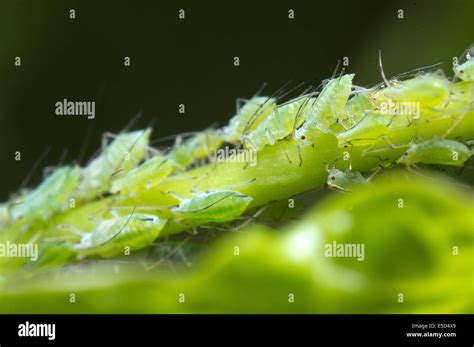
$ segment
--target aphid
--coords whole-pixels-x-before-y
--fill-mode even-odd
[[[111,177],[118,172],[126,172],[137,166],[145,157],[149,148],[148,146],[151,129],[146,129],[126,133],[122,133],[118,135],[113,135],[114,139],[107,147],[106,143],[106,139],[112,135],[106,134],[103,139],[103,149],[101,154],[89,163],[86,167],[82,169],[82,179],[77,194],[79,199],[89,200],[109,190]]]
[[[317,130],[326,133],[330,132],[331,126],[337,123],[339,115],[341,116],[351,92],[352,86],[352,80],[355,74],[348,74],[331,80],[323,89],[313,104],[311,111],[300,128],[297,129],[294,134],[294,138],[298,140],[302,140],[310,143],[314,142],[313,136],[316,136]]]
[[[182,142],[179,137],[176,145],[167,153],[166,158],[175,163],[180,168],[184,169],[199,160],[207,157],[210,158],[222,144],[222,140],[217,131],[213,130],[207,130],[205,131],[196,133],[196,134]]]
[[[230,221],[240,217],[252,200],[252,197],[233,190],[216,190],[212,191],[199,193],[190,198],[181,200],[178,207],[172,208],[172,212],[175,213],[177,218],[181,220],[186,220],[195,223],[212,223],[210,222],[220,223]]]
[[[279,106],[258,125],[256,129],[241,137],[241,141],[245,146],[249,147],[255,151],[259,151],[267,145],[272,145],[291,134],[295,126],[299,126],[311,111],[313,102],[314,101],[313,94],[309,94],[297,98],[285,104]]]
[[[400,103],[413,102],[418,103],[423,107],[434,107],[449,96],[450,83],[441,69],[434,72],[420,73],[413,78],[398,82],[395,78],[389,81],[385,75],[382,64],[381,51],[379,51],[379,65],[382,78],[385,84],[385,88],[373,88],[370,92],[370,98],[376,108],[379,109],[381,103]]]
[[[112,193],[119,193],[126,196],[130,196],[136,194],[141,191],[150,189],[158,184],[172,173],[175,167],[173,163],[159,155],[155,155],[155,156],[129,171],[126,175],[112,181],[111,190]]]
[[[381,114],[370,115],[366,114],[357,124],[356,124],[351,128],[336,135],[340,146],[344,145],[348,143],[354,146],[365,146],[372,145],[387,133],[393,118],[394,117]]]
[[[81,173],[79,167],[69,167],[65,166],[56,168],[37,188],[26,194],[21,197],[22,202],[17,202],[9,208],[10,213],[13,220],[33,221],[36,220],[46,220],[51,216],[63,208],[68,199],[70,199],[77,188]]]
[[[419,103],[421,108],[428,107],[433,107],[438,105],[449,96],[450,84],[449,80],[445,77],[441,70],[433,73],[426,73],[407,80],[401,81],[392,80],[385,83],[389,83],[385,88],[381,89],[374,88],[370,93],[370,98],[376,108],[380,108],[382,103],[393,103],[393,104],[410,102],[415,103]]]
[[[113,218],[102,221],[92,232],[84,234],[81,238],[80,242],[74,245],[73,249],[81,257],[97,255],[103,257],[112,257],[123,253],[127,246],[129,250],[135,250],[143,248],[151,244],[157,238],[167,221],[151,214],[132,213],[124,216],[117,216]]]
[[[454,72],[456,77],[464,81],[474,81],[474,44],[471,45],[465,52],[461,58],[461,64],[458,64],[453,67]]]
[[[328,171],[327,184],[329,188],[341,191],[351,191],[357,187],[368,183],[368,180],[362,176],[360,172],[356,171],[352,171],[348,169],[344,171],[334,168],[329,170]]]
[[[411,144],[409,148],[398,161],[398,162],[408,166],[418,164],[416,163],[433,164],[437,164],[453,166],[461,166],[473,155],[473,151],[469,147],[458,141],[444,139],[437,137],[428,140]]]
[[[252,131],[264,119],[276,109],[276,101],[274,98],[264,97],[255,97],[246,102],[246,104],[241,108],[240,108],[235,116],[231,118],[228,125],[223,128],[221,136],[222,140],[228,143],[236,144],[244,133],[244,131]]]

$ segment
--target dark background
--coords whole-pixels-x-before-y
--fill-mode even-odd
[[[66,163],[78,159],[83,163],[99,148],[101,135],[106,131],[118,132],[139,112],[144,113],[135,127],[143,127],[155,119],[153,138],[205,128],[213,123],[223,125],[235,111],[235,98],[252,96],[264,82],[268,82],[267,95],[291,80],[293,86],[302,81],[319,81],[330,76],[338,60],[347,55],[351,61],[348,71],[356,73],[355,84],[368,85],[379,82],[378,49],[382,49],[386,75],[391,75],[443,61],[442,67],[449,75],[453,56],[459,55],[474,39],[474,0],[361,1],[184,1],[124,1],[0,0],[0,156],[1,170],[0,201],[17,189],[28,174],[32,174],[31,186],[41,181],[41,169],[32,170],[35,162],[47,148],[52,148],[40,167],[57,164],[63,152],[67,149]],[[86,116],[55,116],[55,103],[65,98],[72,101],[96,101],[96,118],[88,121]],[[177,108],[180,103],[186,104],[186,115],[180,115]],[[179,8],[186,9],[186,20],[178,20]],[[22,162],[14,161],[14,151],[22,151]],[[22,67],[14,67],[14,56],[21,56]],[[123,63],[124,56],[131,56],[131,67],[125,67]],[[69,19],[69,8],[76,9],[76,20]],[[233,67],[233,56],[240,56],[240,67]],[[295,20],[288,20],[289,8],[295,9]],[[404,19],[397,19],[397,9],[404,9]]]

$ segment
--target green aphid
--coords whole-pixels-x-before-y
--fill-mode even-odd
[[[137,250],[148,246],[157,238],[167,221],[151,214],[145,214],[133,213],[128,215],[116,217],[102,221],[98,225],[92,232],[84,234],[79,242],[73,246],[73,250],[77,253],[79,257],[92,256],[98,256],[107,258],[119,255],[123,255],[127,251]]]
[[[474,44],[471,45],[465,52],[461,58],[460,64],[455,65],[453,68],[456,77],[464,81],[474,81]]]
[[[338,78],[332,79],[323,89],[312,106],[312,110],[305,120],[301,127],[296,130],[294,134],[294,139],[306,141],[314,142],[313,136],[314,137],[318,130],[324,133],[330,132],[332,126],[337,123],[339,117],[341,117],[351,92],[352,86],[352,80],[355,74],[349,74]]]
[[[141,191],[148,190],[159,184],[175,170],[175,165],[170,161],[159,155],[155,156],[129,171],[126,175],[112,181],[111,192],[114,193],[119,193],[122,195],[132,197],[140,193]]]
[[[151,133],[151,129],[146,129],[126,133],[122,133],[116,136],[112,142],[107,146],[105,146],[101,154],[89,163],[86,167],[82,169],[82,179],[77,194],[79,199],[89,200],[109,191],[111,180],[117,173],[125,173],[137,166],[145,158],[149,148],[149,138]]]
[[[264,97],[255,97],[246,102],[246,104],[238,110],[237,114],[231,118],[228,125],[223,128],[221,136],[223,141],[228,143],[237,144],[245,133],[253,130],[276,109],[276,102],[274,98]]]
[[[179,142],[167,153],[166,158],[175,163],[179,168],[184,169],[202,159],[208,158],[211,159],[215,154],[217,150],[222,144],[222,140],[217,131],[213,130],[205,130],[205,131],[196,133],[196,134],[180,143]]]
[[[386,83],[391,83],[386,88],[372,91],[370,97],[376,108],[381,108],[385,104],[390,102],[395,103],[408,103],[419,103],[421,108],[428,107],[435,107],[448,97],[451,85],[449,80],[439,71],[434,73],[426,73],[404,81],[392,81]]]
[[[184,220],[196,223],[221,223],[231,221],[240,217],[252,200],[252,197],[233,190],[217,190],[213,191],[200,193],[188,199],[182,199],[178,207],[171,208],[178,220]]]
[[[352,191],[359,186],[367,184],[369,180],[362,176],[360,172],[356,171],[352,171],[348,169],[344,171],[334,168],[329,170],[328,171],[327,184],[329,188],[341,191]]]
[[[365,146],[372,145],[388,132],[393,116],[389,116],[381,114],[376,114],[370,115],[366,114],[358,123],[351,128],[336,135],[340,146],[347,144],[351,144],[353,146]]]
[[[418,143],[412,144],[406,152],[401,157],[398,162],[408,166],[420,163],[429,164],[437,164],[453,166],[462,166],[473,154],[472,150],[461,142],[435,137],[435,138]]]
[[[20,221],[27,223],[37,220],[47,220],[54,214],[59,212],[67,206],[69,199],[71,199],[79,183],[81,172],[78,167],[72,167],[65,166],[57,168],[35,189],[23,195],[13,205],[9,207],[10,214],[13,220]]]
[[[315,98],[311,95],[305,95],[279,106],[252,131],[246,135],[242,136],[241,141],[246,147],[255,151],[259,151],[267,145],[272,145],[290,135],[297,126],[301,125],[304,120],[311,112]]]

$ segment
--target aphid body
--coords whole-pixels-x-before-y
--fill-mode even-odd
[[[408,102],[419,103],[421,107],[433,107],[437,105],[448,97],[450,89],[450,83],[448,79],[440,72],[427,73],[402,81],[392,81],[390,85],[382,89],[373,89],[371,93],[371,99],[376,108],[380,108],[381,104],[390,102],[395,103]]]
[[[184,219],[196,223],[209,223],[213,222],[220,223],[230,221],[240,217],[252,200],[251,197],[233,190],[216,190],[214,191],[199,193],[188,199],[181,200],[179,206],[172,209],[172,212],[176,214],[178,219]]]
[[[352,84],[352,80],[355,74],[349,74],[330,80],[323,89],[315,101],[310,113],[306,118],[301,127],[295,131],[294,138],[298,140],[305,140],[311,142],[315,142],[312,138],[316,130],[326,133],[330,131],[331,126],[337,122],[343,111],[351,92]]]
[[[112,193],[119,193],[128,196],[135,194],[141,191],[150,189],[160,183],[174,171],[174,164],[160,155],[155,155],[155,156],[129,171],[123,176],[112,181],[111,190]]]
[[[327,184],[330,189],[334,189],[342,191],[351,191],[357,187],[368,183],[368,180],[361,175],[359,171],[352,171],[348,169],[344,171],[334,168],[329,170],[328,171]]]
[[[146,214],[134,213],[128,215],[120,216],[102,221],[98,225],[92,232],[84,234],[79,242],[73,246],[73,250],[77,252],[80,257],[95,255],[103,257],[112,257],[123,253],[127,246],[129,250],[135,250],[143,248],[151,244],[157,238],[167,221],[151,214]]]
[[[211,130],[206,130],[198,133],[178,144],[167,153],[166,158],[175,163],[179,167],[183,169],[199,160],[207,157],[211,157],[222,144],[222,140],[217,131]]]
[[[116,136],[114,140],[103,150],[101,154],[89,163],[82,171],[82,180],[77,194],[79,198],[87,200],[91,199],[109,190],[110,186],[111,177],[118,172],[126,172],[137,166],[145,157],[147,153],[151,129],[146,129],[126,133],[122,133]]]
[[[229,122],[229,124],[223,128],[221,136],[223,140],[228,143],[236,144],[244,133],[255,129],[261,121],[267,118],[276,108],[276,102],[274,98],[264,97],[254,97],[247,102]]]
[[[462,166],[473,154],[472,150],[461,142],[434,137],[435,138],[418,143],[413,143],[410,147],[402,156],[398,162],[407,165],[413,165],[418,163],[431,164],[437,164],[453,166]]]
[[[299,126],[303,122],[307,115],[311,112],[315,98],[310,95],[306,95],[297,98],[289,102],[279,106],[252,131],[246,135],[242,136],[241,141],[247,147],[256,151],[263,149],[267,145],[272,145],[291,134],[295,126]]]
[[[56,168],[37,188],[25,194],[21,198],[21,202],[16,203],[9,208],[11,215],[14,220],[32,221],[37,220],[46,220],[51,216],[62,209],[67,202],[72,196],[78,185],[81,173],[79,167],[71,167],[66,166]]]

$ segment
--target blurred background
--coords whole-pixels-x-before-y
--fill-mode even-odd
[[[31,174],[30,186],[38,183],[42,176],[41,169],[33,170],[35,163],[46,149],[50,150],[40,166],[57,165],[66,149],[66,163],[78,159],[82,164],[99,148],[102,134],[107,131],[118,133],[138,112],[143,113],[135,127],[143,127],[154,121],[154,139],[178,133],[202,129],[212,124],[224,125],[235,111],[235,98],[250,97],[266,82],[267,86],[263,94],[270,94],[291,80],[289,88],[301,82],[318,83],[331,75],[338,60],[348,56],[350,64],[347,71],[356,73],[355,83],[364,86],[379,82],[378,49],[382,49],[385,73],[391,75],[434,63],[445,62],[441,66],[449,75],[453,57],[461,54],[474,39],[474,26],[470,25],[474,11],[474,0],[441,1],[427,0],[382,2],[378,1],[292,1],[266,2],[171,1],[167,3],[155,1],[127,1],[1,0],[0,5],[0,151],[1,169],[0,200],[5,200]],[[89,121],[86,116],[55,116],[55,102],[63,101],[96,101],[96,118]],[[22,161],[14,161],[14,151],[22,151]],[[177,106],[182,103],[186,105],[186,114],[179,114]],[[178,11],[185,8],[185,20],[178,20]],[[76,19],[69,19],[69,9],[76,9]],[[288,19],[288,9],[295,9],[295,19]],[[124,56],[130,56],[131,66],[124,66]],[[13,60],[21,56],[21,67],[16,67]],[[233,66],[235,56],[240,57],[240,67]],[[403,10],[403,19],[398,19],[399,9]]]

